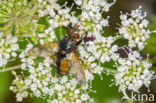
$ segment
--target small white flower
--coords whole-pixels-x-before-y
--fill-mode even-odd
[[[23,98],[19,96],[19,98],[18,96],[16,100],[20,102],[24,99]]]
[[[34,91],[37,89],[37,86],[34,82],[31,86],[31,90]]]
[[[89,98],[88,94],[82,94],[81,96],[81,100],[84,101],[85,101]]]
[[[9,60],[11,57],[16,58],[17,57],[17,53],[16,53],[19,48],[19,44],[17,43],[18,39],[16,36],[13,36],[9,34],[8,35],[4,35],[1,31],[0,34],[1,34],[0,37],[0,53],[1,51],[0,56],[0,67],[1,67],[7,64]]]
[[[26,79],[25,82],[26,85],[29,85],[33,82],[29,79]]]
[[[21,95],[23,98],[28,96],[28,92],[26,91],[24,91]]]

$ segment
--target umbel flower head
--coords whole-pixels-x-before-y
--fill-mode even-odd
[[[149,22],[149,21],[145,19],[145,18],[147,14],[146,11],[143,15],[141,8],[141,5],[138,9],[134,10],[132,10],[131,14],[125,13],[127,14],[122,14],[120,15],[121,23],[121,27],[119,29],[119,33],[124,36],[125,39],[128,39],[128,46],[132,48],[136,47],[140,50],[142,50],[144,47],[146,43],[146,41],[149,37],[150,32],[147,28],[147,26]]]
[[[80,24],[81,26],[79,28],[80,30],[85,32],[92,31],[102,31],[102,28],[110,25],[108,23],[109,15],[106,19],[102,18],[102,14],[105,12],[108,12],[110,7],[117,1],[115,0],[111,3],[109,3],[105,0],[74,0],[77,5],[78,5],[80,10],[82,10],[82,13],[80,14],[78,19],[79,19],[80,22],[81,20]]]
[[[121,58],[119,59],[117,65],[118,63],[117,69],[118,73],[115,74],[115,84],[119,86],[119,91],[122,92],[123,92],[124,96],[123,98],[129,99],[129,98],[126,94],[126,90],[131,90],[135,92],[139,92],[139,90],[143,85],[147,87],[148,89],[150,84],[151,84],[151,80],[155,78],[154,76],[154,72],[151,70],[150,69],[152,65],[153,64],[149,63],[148,59],[146,60],[140,60],[142,59],[139,53],[140,52],[135,51],[128,53],[128,58]]]
[[[1,20],[0,18],[0,23],[4,25],[1,28],[0,26],[0,30],[7,34],[8,33],[15,33],[15,35],[28,34],[32,34],[36,28],[37,22],[37,16],[35,16],[36,11],[37,7],[33,5],[33,3],[27,0],[1,0],[0,3],[0,16]]]
[[[101,75],[104,70],[104,67],[101,65],[107,62],[111,61],[112,58],[115,62],[118,58],[120,56],[116,53],[114,52],[117,52],[118,48],[118,46],[117,45],[113,45],[113,43],[115,39],[116,38],[109,36],[111,37],[108,37],[96,36],[96,40],[94,41],[87,42],[86,45],[83,45],[79,47],[79,49],[80,57],[83,58],[84,61],[85,59],[88,65],[86,66],[90,66],[87,68],[91,68],[91,69],[93,73]]]

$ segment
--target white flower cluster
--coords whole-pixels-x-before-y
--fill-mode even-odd
[[[95,12],[90,11],[90,12],[85,11],[83,12],[82,13],[79,17],[80,18],[79,21],[80,19],[79,26],[80,24],[79,29],[80,30],[85,32],[92,31],[102,31],[103,27],[109,26],[108,21],[109,17],[109,15],[106,19],[102,18],[102,14],[99,12],[93,13]]]
[[[49,18],[52,18],[49,20],[49,24],[53,27],[51,28],[56,28],[62,26],[66,27],[70,24],[68,23],[72,23],[71,22],[72,17],[69,12],[71,11],[71,8],[67,7],[65,3],[64,6],[65,4],[65,8],[64,9],[60,8],[57,8],[57,10],[55,8],[55,12],[53,7],[49,7],[48,9],[49,15],[50,13]],[[56,16],[56,11],[57,11],[57,15]]]
[[[121,14],[120,19],[122,20],[121,24],[121,28],[119,28],[119,33],[123,35],[125,39],[128,39],[128,43],[129,47],[133,48],[134,47],[138,47],[140,51],[141,50],[145,47],[143,46],[147,43],[145,42],[149,37],[150,32],[151,31],[147,30],[147,26],[149,22],[145,19],[146,15],[146,12],[143,14],[140,6],[138,9],[134,10],[132,10],[131,14]]]
[[[49,28],[45,30],[45,34],[50,35],[52,37],[51,40],[55,40],[54,39],[58,34],[53,35],[56,29],[57,28],[62,27],[66,27],[71,23],[77,26],[78,26],[79,33],[80,35],[84,35],[86,32],[91,31],[97,32],[98,31],[102,31],[103,27],[109,26],[108,22],[109,16],[106,19],[102,18],[102,13],[105,7],[106,8],[110,8],[115,2],[114,0],[114,2],[110,4],[105,1],[103,1],[99,0],[99,2],[90,0],[88,1],[88,4],[86,4],[87,2],[87,1],[88,0],[84,1],[84,5],[85,5],[87,5],[83,7],[83,6],[81,7],[82,13],[77,17],[75,14],[75,12],[71,12],[72,7],[67,7],[67,3],[63,4],[65,5],[60,6],[55,2],[56,3],[49,4],[47,5],[45,10],[44,10],[42,15],[45,16],[43,15],[50,14],[48,15],[49,19],[49,24],[50,24]],[[92,7],[89,9],[85,9],[85,7]],[[93,35],[95,34],[93,33],[92,33]],[[97,9],[99,10],[94,10]],[[77,2],[76,0],[75,2]]]
[[[60,33],[61,34],[56,33],[58,34],[54,33],[57,31],[63,31],[61,30],[65,28],[63,27],[68,27],[68,26],[70,23],[75,24],[78,22],[77,17],[74,16],[74,12],[73,11],[71,16],[70,14],[72,7],[71,8],[67,7],[67,2],[63,5],[61,6],[55,2],[51,2],[50,1],[50,0],[49,1],[50,3],[46,2],[48,1],[44,1],[45,2],[44,5],[45,9],[42,8],[41,10],[42,10],[39,15],[39,17],[48,16],[48,23],[50,26],[45,30],[44,31],[44,32],[37,35],[39,39],[40,44],[44,44],[46,42],[50,42],[57,41],[57,37],[58,38],[60,39],[63,35]],[[42,5],[43,3],[42,1],[40,5]]]
[[[100,37],[96,37],[96,40],[87,42],[87,43],[83,45],[85,46],[80,46],[79,49],[80,57],[84,59],[82,60],[88,61],[88,62],[90,65],[91,71],[92,69],[94,74],[95,73],[101,74],[103,71],[103,67],[104,66],[100,65],[106,62],[108,62],[112,59],[116,61],[119,57],[120,56],[116,53],[114,53],[118,50],[118,46],[116,45],[111,44],[113,43],[115,39],[114,38],[110,36],[111,37],[106,37],[98,36]],[[97,61],[99,62],[96,62]]]
[[[39,3],[38,6],[40,9],[39,9],[39,13],[38,16],[41,18],[42,17],[46,16],[47,14],[52,14],[52,15],[55,15],[55,12],[54,12],[55,9],[57,10],[58,9],[60,8],[60,5],[58,5],[56,2],[57,2],[57,0],[37,0]],[[51,12],[49,13],[49,11]],[[52,11],[49,10],[52,10]],[[53,8],[51,9],[51,8]]]
[[[135,51],[128,53],[128,58],[121,58],[118,60],[118,64],[117,69],[118,73],[116,74],[115,75],[115,80],[116,86],[117,84],[119,86],[119,90],[124,93],[125,93],[127,89],[130,90],[134,91],[135,92],[139,92],[139,90],[144,84],[147,87],[149,87],[150,84],[152,79],[153,79],[154,72],[148,69],[153,65],[149,63],[148,60],[142,61],[139,52]]]
[[[50,42],[55,42],[53,41],[57,38],[56,37],[54,30],[51,28],[47,29],[46,29],[44,33],[40,33],[37,35],[39,44],[44,44]]]
[[[114,3],[117,1],[115,0],[111,3],[108,3],[107,0],[74,0],[76,4],[82,8],[83,9],[89,11],[100,12],[101,11],[108,12],[111,6],[115,4]]]
[[[79,25],[80,25],[79,29],[82,31],[88,32],[89,31],[94,31],[92,30],[97,31],[102,30],[103,27],[109,26],[108,21],[109,15],[106,19],[102,18],[103,11],[108,12],[110,7],[116,2],[114,0],[114,2],[109,4],[106,0],[75,0],[75,3],[80,6],[80,8],[82,11],[81,15],[79,17],[79,21],[80,21]]]
[[[10,86],[10,90],[14,92],[15,94],[16,92],[16,97],[17,101],[21,102],[23,99],[24,97],[25,99],[28,95],[28,89],[27,91],[28,87],[26,87],[22,76],[21,75],[17,75],[15,71],[12,71],[12,74],[16,77],[12,82],[12,86]]]
[[[0,32],[0,67],[4,67],[3,66],[5,67],[6,64],[14,58],[15,58],[17,57],[17,53],[16,52],[19,48],[19,46],[17,42],[18,42],[18,38],[16,36],[12,36],[11,34],[6,36],[5,34],[4,36],[2,32]]]
[[[37,58],[33,58],[29,57],[28,58],[24,57],[26,58],[22,58],[23,66],[22,64],[24,70],[29,73],[29,76],[27,76],[20,80],[21,76],[16,76],[16,79],[12,82],[13,86],[10,87],[10,89],[16,93],[17,101],[22,101],[22,99],[28,96],[33,96],[31,95],[38,97],[47,97],[47,101],[53,103],[78,103],[85,102],[90,103],[94,100],[91,99],[87,93],[88,90],[89,92],[88,85],[84,86],[85,87],[80,87],[75,78],[71,75],[60,76],[60,75],[56,73],[56,71],[51,65],[53,61],[52,59],[44,59],[39,62],[38,62]],[[28,94],[27,90],[32,91]]]

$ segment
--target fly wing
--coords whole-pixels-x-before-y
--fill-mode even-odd
[[[36,57],[38,56],[45,57],[49,57],[55,54],[58,50],[58,43],[47,43],[49,44],[39,45],[35,46],[27,52],[27,56],[28,55],[32,57]]]
[[[81,85],[85,85],[86,83],[85,73],[84,72],[82,68],[81,67],[80,61],[75,52],[72,52],[70,55],[70,64],[71,62],[70,67],[70,73],[75,76],[75,77]]]

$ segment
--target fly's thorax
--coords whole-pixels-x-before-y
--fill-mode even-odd
[[[65,36],[66,37],[63,37],[59,43],[59,47],[61,51],[62,50],[66,52],[67,52],[71,51],[72,47],[72,39]]]

